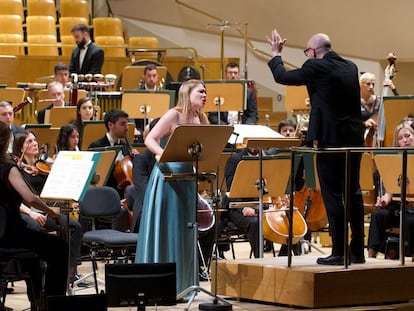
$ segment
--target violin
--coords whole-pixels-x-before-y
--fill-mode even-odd
[[[215,218],[213,210],[209,203],[199,194],[198,193],[197,210],[197,216],[198,230],[199,232],[203,232],[207,231],[213,227],[215,223]]]
[[[266,239],[281,244],[288,244],[289,232],[289,208],[290,200],[287,195],[283,198],[280,197],[276,199],[272,198],[272,202],[267,210],[264,211],[263,224],[263,234]],[[308,230],[307,225],[302,215],[299,211],[297,207],[294,207],[292,218],[292,244],[296,244],[304,237]]]

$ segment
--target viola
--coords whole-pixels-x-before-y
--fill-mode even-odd
[[[306,184],[300,191],[296,191],[294,195],[294,205],[297,206],[300,212],[303,216],[308,226],[311,231],[316,231],[321,229],[325,227],[328,223],[328,219],[323,199],[320,190],[312,189],[306,187]]]
[[[263,224],[263,234],[266,239],[276,243],[287,244],[289,235],[289,207],[290,201],[287,196],[283,198],[273,199],[268,209],[264,211]],[[298,208],[294,207],[292,218],[292,243],[295,244],[301,240],[308,231],[307,225],[303,217],[299,211]]]

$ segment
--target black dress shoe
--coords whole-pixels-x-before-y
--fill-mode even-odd
[[[344,263],[344,256],[336,256],[332,255],[324,258],[321,257],[317,259],[317,264],[326,265],[343,265]]]

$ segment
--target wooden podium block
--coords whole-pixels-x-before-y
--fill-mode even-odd
[[[324,266],[316,264],[316,256],[295,256],[291,268],[287,268],[287,257],[277,257],[243,260],[220,261],[217,263],[218,269],[218,279],[215,281],[215,264],[212,265],[212,290],[217,282],[217,294],[231,297],[311,308],[320,308],[363,305],[372,304],[406,302],[413,298],[412,289],[414,285],[414,263],[408,263],[402,267],[397,261],[367,258],[366,264],[351,264],[347,270],[342,266]]]

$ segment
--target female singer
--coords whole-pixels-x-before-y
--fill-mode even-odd
[[[377,198],[376,205],[378,209],[371,214],[368,241],[368,257],[375,258],[378,252],[384,252],[384,247],[386,236],[386,230],[392,227],[399,227],[399,213],[400,201],[393,201],[393,194],[386,192],[384,188],[384,194]],[[395,129],[394,134],[393,145],[397,147],[414,147],[414,131],[412,127],[404,122],[401,122]],[[407,208],[406,221],[406,233],[407,247],[406,251],[408,256],[412,256],[412,260],[414,261],[414,208]]]
[[[79,133],[82,130],[84,121],[89,121],[94,119],[94,116],[95,110],[92,103],[91,98],[87,97],[85,97],[78,100],[77,107],[76,119],[73,123],[77,128]]]
[[[195,194],[196,188],[195,181],[181,180],[167,181],[163,180],[163,172],[180,173],[193,173],[192,162],[165,162],[155,164],[150,177],[144,199],[143,208],[138,237],[136,263],[145,263],[176,262],[177,282],[177,293],[181,292],[194,283],[193,276],[194,253],[193,228],[188,228],[188,224],[195,220]],[[145,139],[145,144],[158,160],[164,151],[162,141],[170,136],[179,124],[208,124],[208,119],[202,111],[206,101],[206,89],[204,83],[198,80],[190,80],[183,83],[179,90],[177,107],[171,109],[165,113]]]
[[[40,194],[47,179],[47,175],[40,173],[36,166],[39,156],[39,150],[37,140],[34,133],[24,130],[16,134],[13,146],[13,154],[18,160],[18,164],[22,169],[22,175],[32,187],[37,194]],[[56,231],[65,235],[66,229],[61,227],[66,227],[67,223],[67,215],[60,214],[60,225],[53,221],[43,213],[36,209],[32,209],[23,203],[20,209],[22,217],[28,224],[28,227],[33,230],[45,232],[52,231]],[[73,219],[69,218],[69,227],[71,228],[70,243],[70,256],[69,260],[71,269],[70,274],[70,279],[75,280],[79,277],[76,273],[77,264],[77,260],[80,256],[82,237],[81,225]]]
[[[76,126],[72,124],[68,125],[65,125],[60,128],[60,131],[58,135],[56,144],[58,152],[59,151],[79,151],[78,142],[79,144],[79,134],[78,130]]]
[[[65,241],[53,235],[49,235],[38,231],[31,230],[23,220],[18,210],[23,200],[30,206],[42,211],[46,215],[49,222],[57,222],[61,221],[60,216],[51,209],[35,194],[30,190],[22,176],[21,171],[17,168],[15,163],[6,156],[10,135],[10,129],[5,123],[0,122],[0,207],[5,209],[7,217],[4,237],[0,241],[0,247],[13,248],[23,248],[32,250],[37,253],[40,259],[47,262],[45,286],[45,292],[47,296],[52,295],[64,295],[66,290],[67,278],[68,247]],[[26,267],[31,277],[35,297],[28,296],[32,302],[40,298],[42,280],[40,268],[35,265],[30,267]]]

